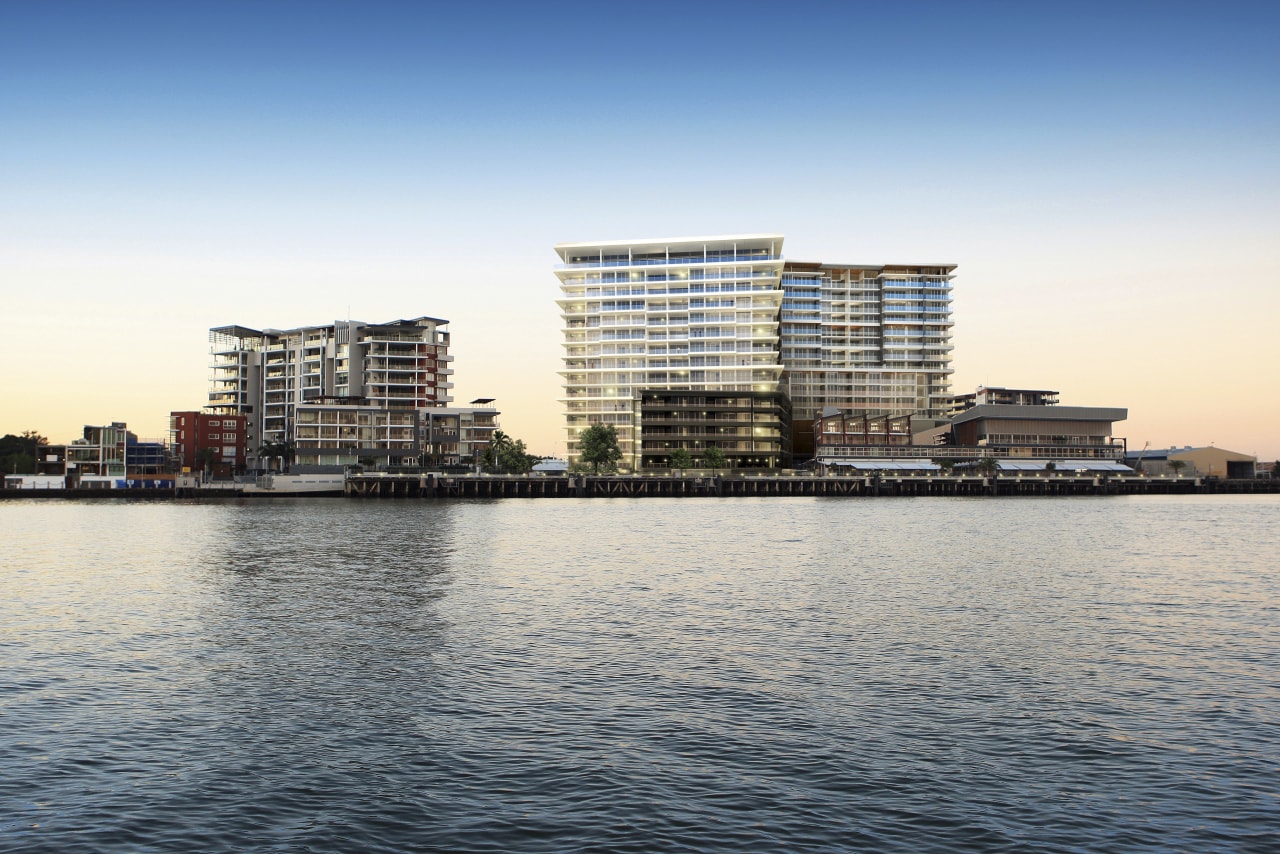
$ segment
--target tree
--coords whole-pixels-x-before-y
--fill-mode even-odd
[[[999,464],[995,457],[988,456],[979,460],[976,467],[979,473],[987,477],[994,476],[999,470]]]
[[[528,473],[539,459],[528,452],[523,440],[511,439],[500,448],[498,459],[499,466],[506,471],[522,474]]]
[[[581,460],[593,466],[593,473],[598,474],[602,466],[607,470],[613,470],[622,454],[618,444],[616,429],[613,425],[595,424],[584,430],[578,437]]]
[[[48,439],[36,431],[32,430],[24,430],[20,437],[29,442],[33,451],[40,446],[45,446],[49,444]]]
[[[1176,477],[1180,477],[1182,469],[1186,468],[1186,461],[1174,459],[1168,461],[1168,466],[1174,473]]]
[[[195,455],[195,461],[207,477],[211,472],[212,467],[219,455],[218,449],[211,447],[206,447],[199,450]]]
[[[1044,470],[1045,468],[1046,473],[1051,474],[1056,471],[1057,465],[1052,461],[1050,461],[1045,464]]]
[[[670,455],[670,462],[672,467],[682,471],[692,465],[692,458],[688,450],[684,448],[675,448]]]
[[[281,471],[287,471],[294,458],[294,446],[290,441],[267,442],[260,447],[258,456],[261,461],[269,461],[272,457],[281,460]]]
[[[499,429],[494,431],[489,445],[482,454],[482,465],[487,468],[516,473],[528,473],[539,459],[528,452],[525,444],[522,440],[514,439]]]
[[[40,448],[48,444],[48,439],[33,430],[26,430],[20,435],[8,434],[0,438],[0,470],[7,474],[32,474],[36,471]]]
[[[940,458],[933,461],[939,466],[942,475],[946,476],[950,475],[953,471],[956,465],[956,460],[949,458]]]
[[[727,464],[727,459],[724,453],[719,447],[714,446],[710,446],[705,449],[703,456],[704,463],[708,468],[715,469],[724,468]]]

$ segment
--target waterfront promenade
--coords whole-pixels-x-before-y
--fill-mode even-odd
[[[1109,477],[1063,474],[1048,476],[823,476],[800,474],[650,476],[646,475],[599,475],[541,476],[513,475],[446,475],[430,474],[360,474],[347,477],[342,495],[330,492],[313,497],[454,499],[499,498],[792,497],[848,497],[852,498],[941,496],[994,497],[1255,494],[1280,493],[1280,480],[1250,479]],[[309,497],[307,492],[247,492],[221,484],[215,488],[125,489],[0,489],[0,499],[217,499]]]
[[[500,498],[749,497],[852,497],[1158,495],[1280,492],[1280,482],[1265,480],[1229,480],[1178,478],[1107,477],[1068,475],[1048,477],[912,476],[816,476],[812,475],[604,476],[581,475],[562,477],[490,476],[412,476],[358,475],[346,479],[348,497]]]

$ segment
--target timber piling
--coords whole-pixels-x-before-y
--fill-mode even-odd
[[[558,476],[417,474],[413,475],[365,474],[347,478],[346,496],[364,498],[492,499],[496,498],[795,497],[926,497],[1155,495],[1204,494],[1235,492],[1277,492],[1280,486],[1267,481],[1217,481],[1196,479],[1081,476],[1027,477],[933,476],[823,476],[801,475],[692,476],[580,475]]]

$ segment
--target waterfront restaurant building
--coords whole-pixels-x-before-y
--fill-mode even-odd
[[[1034,459],[1048,461],[1095,460],[1121,462],[1125,459],[1125,440],[1113,436],[1113,423],[1127,419],[1127,409],[1118,407],[1088,407],[1078,406],[981,404],[966,410],[952,419],[952,429],[956,446],[985,448],[993,456],[1012,459]]]
[[[820,469],[937,469],[925,462],[944,460],[965,467],[987,457],[996,459],[1003,471],[1045,471],[1051,462],[1056,470],[1081,470],[1123,473],[1132,471],[1124,464],[1125,440],[1113,436],[1114,422],[1126,419],[1127,409],[1115,407],[1056,406],[1056,392],[1045,392],[1029,404],[978,404],[963,410],[952,419],[950,427],[912,433],[912,418],[879,416],[863,412],[848,413],[832,408],[823,411],[815,423],[816,462]]]
[[[919,412],[941,417],[950,390],[950,286],[955,264],[867,265],[785,261],[782,234],[759,234],[557,244],[565,352],[563,378],[569,460],[578,458],[577,436],[591,424],[614,425],[626,468],[663,467],[677,446],[697,457],[714,445],[739,465],[787,465],[791,435],[810,443],[813,419],[827,406],[893,416]],[[752,431],[714,437],[701,426],[654,422],[657,412],[696,411],[698,394],[737,394],[718,398],[724,425]],[[795,420],[782,427],[756,423],[760,407]],[[778,439],[772,446],[761,448],[760,440]],[[684,434],[669,428],[689,426]]]

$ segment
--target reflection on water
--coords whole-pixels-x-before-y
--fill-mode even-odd
[[[7,850],[565,850],[742,849],[1274,850],[1280,843],[1274,730],[1280,708],[1274,669],[1280,638],[1273,556],[1280,548],[1280,502],[1265,496],[1062,500],[719,500],[418,502],[284,501],[239,504],[19,503],[0,504],[0,662],[0,848]]]

